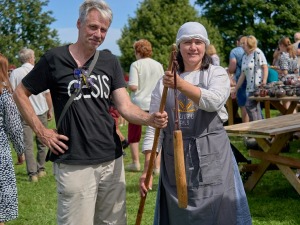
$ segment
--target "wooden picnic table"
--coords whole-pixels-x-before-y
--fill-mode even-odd
[[[251,165],[253,172],[244,185],[246,191],[250,191],[254,188],[271,164],[275,164],[300,195],[300,179],[297,178],[293,169],[300,168],[300,159],[284,156],[280,154],[283,148],[289,141],[292,137],[294,132],[300,131],[300,113],[295,114],[291,114],[245,123],[227,126],[224,127],[229,136],[238,136],[251,137],[255,138],[258,144],[263,151],[253,150],[249,150],[249,156],[261,160],[259,164],[255,165]]]
[[[265,96],[267,97],[256,97],[252,96],[248,98],[251,99],[261,102],[263,102],[265,107],[265,116],[266,118],[270,118],[270,103],[276,109],[283,115],[289,114],[293,113],[297,106],[300,100],[300,96],[287,96],[279,98],[275,97]],[[288,102],[286,101],[290,101],[291,103],[288,108],[285,108],[283,105],[284,102]]]

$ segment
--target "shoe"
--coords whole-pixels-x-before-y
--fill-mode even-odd
[[[245,137],[244,139],[244,143],[246,147],[246,149],[261,150],[261,149],[256,141],[256,139],[254,138]]]
[[[128,139],[124,139],[122,142],[122,148],[124,149],[128,147],[129,145],[128,141],[126,140]]]
[[[42,170],[38,172],[38,177],[41,178],[46,176],[48,174],[44,171]]]
[[[36,175],[31,175],[33,176],[29,176],[29,181],[31,182],[35,182],[33,183],[38,182],[38,176]]]
[[[138,164],[132,163],[134,164],[130,164],[126,166],[126,169],[127,171],[136,172],[140,171],[140,164]]]
[[[300,178],[300,169],[297,169],[296,174],[296,176],[299,180]]]
[[[18,156],[18,161],[14,164],[16,165],[20,165],[24,164],[25,158],[24,154]]]
[[[160,173],[160,169],[158,168],[154,168],[153,171],[153,175],[159,175]]]
[[[293,138],[299,140],[300,138],[300,132],[296,132],[293,134]]]

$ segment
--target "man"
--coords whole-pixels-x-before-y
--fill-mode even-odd
[[[293,45],[294,48],[298,59],[299,71],[300,74],[300,32],[296,32],[294,35],[294,41],[295,43]]]
[[[112,20],[112,11],[104,1],[96,0],[82,2],[79,11],[79,17],[77,21],[78,37],[76,43],[52,49],[45,54],[17,88],[13,96],[23,116],[37,135],[49,148],[51,152],[50,159],[53,163],[55,177],[57,184],[58,205],[57,210],[57,224],[62,225],[69,225],[126,224],[126,204],[125,175],[122,154],[121,142],[114,128],[114,119],[109,115],[110,96],[121,115],[130,122],[162,128],[167,124],[167,112],[149,114],[132,104],[126,91],[122,69],[116,57],[107,51],[100,51],[99,57],[89,77],[87,77],[85,72],[93,59],[97,48],[103,43]],[[59,118],[66,103],[79,86],[82,86],[63,118],[57,131],[44,127],[34,114],[28,96],[50,89],[56,120]],[[93,83],[87,83],[87,79],[93,79]],[[78,77],[77,70],[82,73]]]
[[[234,74],[233,80],[234,80],[236,84],[241,74],[242,56],[243,58],[244,52],[244,51],[240,42],[243,37],[241,34],[237,39],[236,42],[236,47],[230,51],[229,60],[228,73],[230,74]],[[246,100],[247,99],[246,94],[246,79],[243,84],[237,93],[237,103],[238,105],[241,109],[242,118],[242,122],[248,122],[249,120],[248,114],[247,114],[245,106]]]
[[[151,98],[151,94],[156,85],[158,80],[162,78],[164,72],[162,64],[151,58],[152,54],[152,45],[148,40],[144,39],[140,39],[133,44],[135,55],[137,60],[131,64],[130,68],[129,77],[128,88],[131,92],[131,99],[134,104],[138,106],[145,111],[149,112]],[[132,163],[126,166],[126,169],[130,171],[140,171],[139,148],[139,143],[141,138],[142,132],[142,126],[130,123],[128,125],[128,140],[131,152]],[[154,172],[158,173],[160,166],[160,153],[156,160]]]
[[[42,143],[40,139],[36,137],[37,153],[37,162],[35,159],[34,153],[33,138],[33,134],[32,130],[26,121],[22,118],[22,124],[24,132],[25,154],[25,159],[26,163],[27,173],[29,177],[29,181],[33,182],[37,182],[39,177],[43,177],[46,175],[45,168],[45,162],[47,147]],[[23,66],[13,70],[10,76],[10,80],[13,90],[15,90],[17,86],[27,74],[31,71],[35,63],[35,59],[34,50],[25,48],[19,52],[19,59]],[[52,115],[52,108],[51,97],[49,91],[45,91],[45,92],[35,95],[30,96],[30,102],[34,109],[34,113],[36,114],[43,125],[47,128],[47,119],[51,119]],[[22,163],[23,156],[18,156],[18,164]]]

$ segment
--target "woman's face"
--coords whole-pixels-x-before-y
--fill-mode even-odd
[[[201,65],[202,59],[204,56],[206,47],[204,42],[198,39],[193,39],[189,40],[183,41],[180,43],[180,51],[183,58],[184,65],[185,67],[185,71],[191,71],[199,69]]]
[[[287,49],[286,48],[283,44],[279,44],[279,46],[278,44],[280,52],[286,52]]]

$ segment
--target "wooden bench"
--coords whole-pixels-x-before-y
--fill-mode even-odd
[[[279,98],[267,96],[265,97],[256,97],[252,96],[248,98],[251,99],[264,103],[265,111],[265,116],[266,118],[270,118],[270,105],[274,106],[274,108],[278,110],[282,115],[291,114],[295,111],[293,110],[298,110],[297,107],[299,103],[300,99],[300,96],[288,96]],[[284,102],[291,102],[291,103],[288,108],[285,108],[283,105]]]
[[[259,164],[252,166],[245,166],[244,171],[254,170],[252,174],[244,184],[245,189],[249,191],[253,189],[267,170],[272,164],[276,165],[286,178],[300,195],[300,179],[297,178],[293,169],[297,168],[300,169],[300,159],[280,155],[281,151],[293,136],[294,132],[300,131],[300,113],[295,114],[291,114],[245,123],[227,126],[224,127],[229,136],[238,136],[251,137],[255,138],[258,144],[263,151],[249,150],[249,155],[254,158],[261,160]]]

